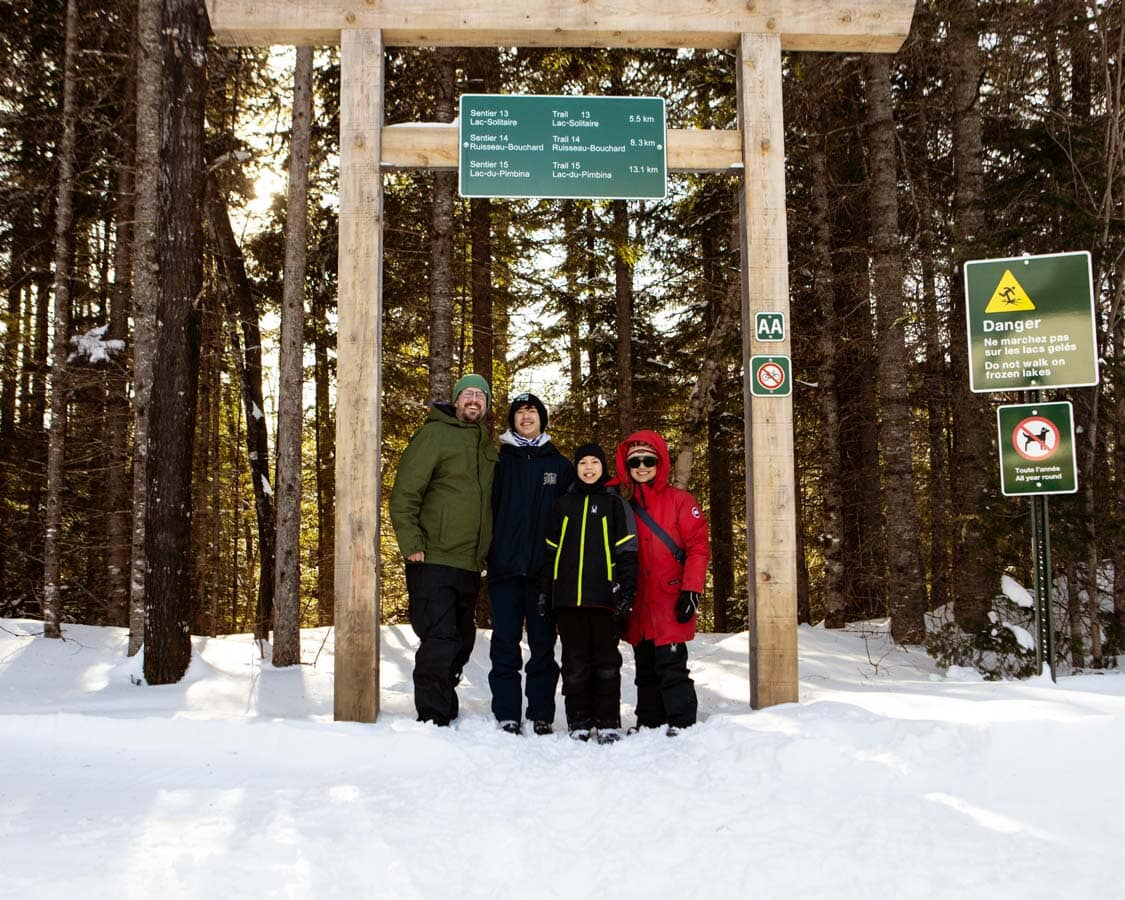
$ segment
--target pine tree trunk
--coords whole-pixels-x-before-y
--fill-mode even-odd
[[[254,631],[257,640],[268,640],[273,614],[276,529],[269,457],[268,431],[265,418],[262,382],[262,353],[259,314],[256,297],[246,272],[244,259],[234,235],[225,198],[221,196],[214,179],[208,179],[207,221],[217,248],[218,260],[223,270],[236,309],[230,309],[232,319],[236,316],[241,327],[245,351],[239,343],[236,328],[231,328],[230,336],[234,358],[239,373],[246,416],[246,440],[255,500],[260,568]]]
[[[674,462],[673,484],[682,489],[687,489],[691,476],[696,445],[706,427],[714,383],[726,366],[727,336],[738,329],[741,313],[741,284],[732,280],[726,287],[704,345],[702,364],[688,401],[688,407],[681,434],[681,439]]]
[[[939,323],[933,222],[935,217],[928,176],[924,165],[914,181],[920,218],[919,237],[923,321],[925,337],[925,352],[923,390],[925,401],[929,460],[927,486],[929,505],[929,609],[936,609],[950,602],[950,547],[952,538],[949,519],[948,426],[948,385],[949,381]]]
[[[564,308],[568,341],[569,381],[569,394],[573,398],[577,412],[577,420],[581,421],[582,413],[579,399],[583,396],[580,329],[577,270],[580,253],[577,246],[580,210],[574,201],[568,200],[563,202],[562,216],[564,225],[565,265],[567,287]]]
[[[585,244],[586,278],[584,310],[587,328],[587,338],[586,342],[589,377],[584,395],[588,404],[588,427],[591,434],[596,435],[600,434],[601,382],[598,352],[598,335],[600,331],[600,320],[597,308],[597,284],[599,275],[596,244],[596,223],[593,205],[588,203],[585,208]]]
[[[61,535],[68,392],[67,363],[70,326],[70,266],[69,251],[72,220],[77,108],[78,0],[68,0],[66,8],[66,29],[63,77],[62,134],[57,157],[59,173],[54,241],[54,334],[51,373],[51,415],[47,467],[47,495],[45,516],[44,569],[44,635],[49,638],[61,638],[62,601],[61,594]]]
[[[215,635],[219,632],[215,605],[219,592],[220,567],[217,556],[216,525],[220,518],[222,506],[217,490],[221,477],[218,443],[219,413],[222,405],[221,360],[223,349],[222,316],[209,308],[201,316],[201,358],[197,405],[199,429],[196,437],[199,449],[195,455],[194,494],[206,500],[197,504],[193,522],[193,540],[195,548],[195,598],[193,634]]]
[[[273,661],[275,667],[300,663],[300,552],[304,299],[307,246],[307,196],[311,125],[313,52],[311,47],[298,47],[294,80],[293,119],[286,226],[285,266],[281,325],[277,468],[277,532]]]
[[[878,376],[877,393],[882,484],[887,554],[887,598],[893,639],[900,643],[922,643],[925,637],[924,618],[926,601],[919,546],[920,529],[914,485],[910,392],[908,381],[903,271],[898,220],[896,142],[890,83],[890,57],[884,54],[866,54],[865,58],[869,163],[869,197],[873,251],[873,290],[875,295],[878,338]]]
[[[482,376],[492,385],[494,380],[492,256],[491,237],[491,201],[482,197],[470,201],[470,224],[471,262],[470,285],[472,305],[472,333],[473,337],[472,360],[473,371]],[[494,417],[491,409],[487,421],[490,427]]]
[[[617,366],[618,374],[616,399],[618,433],[623,436],[630,434],[634,429],[634,405],[632,347],[633,268],[630,255],[631,251],[629,228],[630,224],[627,203],[623,200],[616,200],[611,203],[613,216],[614,246],[615,314],[617,334]]]
[[[951,281],[950,369],[953,380],[953,456],[950,473],[955,521],[952,588],[956,622],[970,634],[988,628],[988,616],[998,577],[992,536],[987,533],[985,517],[996,496],[988,474],[996,468],[991,452],[992,431],[983,425],[990,420],[988,405],[969,389],[965,314],[961,264],[978,256],[977,248],[983,225],[984,183],[979,89],[984,63],[979,45],[979,13],[976,0],[958,0],[950,6],[951,22],[950,56],[957,61],[953,73],[954,258],[957,270]]]
[[[314,299],[314,321],[313,325],[315,370],[316,474],[318,522],[317,577],[318,623],[321,627],[332,625],[334,620],[334,558],[335,534],[334,530],[335,504],[334,420],[332,416],[328,357],[329,341],[325,292],[318,286]]]
[[[158,272],[156,250],[161,113],[162,62],[160,40],[161,0],[139,0],[137,20],[137,48],[136,195],[134,206],[133,311],[134,328],[133,357],[134,398],[133,403],[133,491],[129,612],[129,656],[135,655],[142,645],[145,632],[145,579],[147,564],[145,557],[145,528],[147,501],[148,424],[153,380],[153,357],[155,345],[155,307],[158,288]]]
[[[129,626],[129,593],[130,529],[128,452],[130,407],[127,395],[128,369],[123,353],[121,358],[112,362],[107,379],[107,402],[106,419],[108,467],[106,479],[107,541],[107,590],[110,625]],[[124,342],[128,336],[132,281],[135,147],[136,105],[135,70],[132,65],[127,67],[125,98],[118,148],[117,199],[115,213],[116,232],[114,262],[114,280],[108,338]]]
[[[441,170],[434,173],[431,218],[430,337],[429,387],[431,401],[450,401],[453,382],[453,342],[452,321],[453,299],[453,220],[457,186],[457,172]],[[452,122],[454,117],[455,70],[456,50],[444,47],[435,51],[437,71],[434,121],[445,123]]]
[[[709,496],[709,520],[712,555],[711,559],[713,619],[715,632],[724,633],[731,631],[732,620],[742,622],[731,615],[735,600],[733,561],[733,509],[730,442],[722,418],[730,390],[727,372],[720,372],[715,381],[714,402],[709,411],[707,453]],[[736,400],[741,404],[741,393]]]
[[[845,583],[842,474],[839,410],[837,389],[840,328],[836,311],[831,251],[831,226],[829,221],[828,170],[820,108],[825,101],[822,81],[813,65],[810,69],[810,89],[815,134],[810,135],[810,168],[811,222],[813,231],[814,287],[820,322],[819,342],[820,366],[817,379],[819,387],[822,521],[819,541],[824,561],[824,585],[825,627],[842,629],[846,623],[847,596]]]
[[[153,390],[149,423],[148,498],[145,527],[146,586],[144,675],[149,684],[176,683],[186,671],[191,658],[191,564],[192,464],[200,342],[198,300],[202,285],[202,212],[205,192],[203,157],[207,15],[201,0],[164,0],[161,34],[163,69],[157,262],[161,276],[155,317],[159,321],[153,363],[161,377],[159,390]]]
[[[1125,640],[1125,540],[1119,539],[1114,543],[1112,592],[1114,616],[1120,640]],[[1119,492],[1125,487],[1125,452],[1121,452],[1125,444],[1125,390],[1118,389],[1116,393],[1116,424],[1113,444],[1118,448],[1114,461],[1114,481]],[[1114,336],[1115,356],[1119,364],[1125,362],[1125,316],[1121,315],[1122,299],[1125,294],[1125,260],[1118,260],[1116,279],[1117,288],[1114,305],[1115,315],[1110,318],[1117,323],[1110,331]],[[1116,516],[1119,536],[1121,532],[1122,512],[1119,506]]]

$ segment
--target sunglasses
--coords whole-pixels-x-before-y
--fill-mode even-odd
[[[642,467],[651,468],[656,466],[658,462],[658,457],[651,455],[638,455],[627,458],[627,465],[629,469],[636,469]]]

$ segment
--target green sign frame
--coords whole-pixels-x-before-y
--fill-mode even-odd
[[[789,397],[792,390],[791,360],[789,356],[781,355],[755,355],[750,358],[750,383],[752,396],[763,397]]]
[[[460,99],[459,132],[459,192],[462,197],[516,198],[664,199],[667,192],[666,100],[659,97],[608,97],[604,96],[463,94]]]
[[[1072,494],[1078,490],[1077,466],[1072,404],[1067,401],[1024,404],[1002,405],[997,408],[998,443],[1000,454],[1001,491],[1006,496]]]
[[[785,313],[780,311],[757,311],[755,315],[755,330],[754,339],[760,342],[782,342],[786,339],[785,320]]]
[[[1099,383],[1091,261],[1089,252],[1078,252],[967,261],[964,265],[964,275],[970,386],[973,393],[1091,386]]]

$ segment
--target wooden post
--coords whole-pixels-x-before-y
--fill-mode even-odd
[[[339,192],[339,267],[336,436],[336,502],[334,719],[373,723],[379,707],[379,590],[378,573],[381,464],[383,191],[380,166],[384,97],[384,44],[379,30],[344,30],[341,35],[340,161]]]
[[[755,352],[754,312],[781,311],[790,323],[789,308],[785,177],[782,108],[781,42],[776,35],[742,34],[737,62],[739,123],[742,134],[744,174],[740,208],[742,220],[742,312],[744,381],[748,578],[751,705],[756,708],[798,700],[797,631],[797,548],[792,397],[752,397],[750,358]],[[783,343],[771,342],[758,353],[788,356],[790,348],[788,331]]]

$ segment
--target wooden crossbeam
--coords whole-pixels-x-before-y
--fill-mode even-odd
[[[337,45],[344,29],[379,29],[387,46],[477,46],[667,48],[737,48],[742,33],[777,36],[782,50],[896,52],[907,36],[915,3],[911,0],[616,0],[395,0],[206,0],[215,40],[228,45]]]
[[[457,124],[407,123],[383,127],[381,163],[383,168],[456,169],[459,161]],[[667,134],[667,165],[669,171],[694,172],[719,172],[742,166],[742,136],[738,130],[708,130],[668,129]]]

